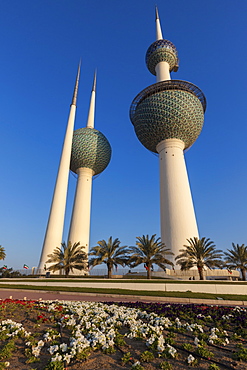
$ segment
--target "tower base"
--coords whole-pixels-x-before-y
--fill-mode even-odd
[[[183,141],[176,139],[167,139],[160,142],[157,146],[157,150],[159,154],[160,170],[160,205],[161,227],[161,240],[174,254],[171,259],[175,265],[176,264],[175,257],[177,256],[187,243],[187,239],[195,237],[199,238],[196,219],[193,204],[188,177],[186,167],[183,151],[184,147]]]

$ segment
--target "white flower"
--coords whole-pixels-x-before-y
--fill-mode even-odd
[[[51,362],[58,361],[62,361],[62,355],[61,355],[57,352],[54,358],[53,356],[51,359]]]
[[[48,349],[49,353],[52,355],[59,350],[59,349],[58,345],[53,345],[55,346],[50,346]]]
[[[140,361],[136,361],[132,366],[132,369],[136,369],[134,368],[138,366],[139,364],[140,366]]]
[[[187,359],[187,361],[189,365],[193,363],[195,360],[195,358],[190,354]]]
[[[196,346],[197,348],[198,346],[200,341],[198,341],[200,340],[196,337],[195,336],[194,343]]]
[[[177,352],[177,350],[173,347],[171,345],[167,344],[168,352],[173,358],[174,358]]]
[[[43,337],[45,341],[51,341],[52,339],[50,336],[50,334],[48,332],[44,334]]]
[[[175,321],[177,328],[181,328],[182,325],[178,317],[177,319],[176,317]]]
[[[60,349],[63,351],[61,352],[66,352],[67,350],[67,344],[66,343],[62,343],[61,345],[60,343]]]
[[[38,347],[41,348],[43,347],[45,343],[44,342],[43,340],[40,340],[37,344]]]
[[[40,349],[37,347],[33,347],[32,350],[32,354],[36,357],[38,357],[40,354]]]
[[[65,353],[67,354],[63,356],[63,361],[66,361],[67,364],[69,364],[72,356],[67,353]]]
[[[158,339],[157,347],[157,351],[160,353],[164,351],[165,349],[164,343],[165,345],[165,340],[163,336],[164,335],[160,335]]]
[[[73,347],[70,352],[71,357],[74,357],[76,354],[77,353],[75,349]],[[79,354],[81,352],[79,347],[78,352]]]
[[[223,344],[225,347],[228,343],[229,345],[229,339],[227,338],[225,338]]]

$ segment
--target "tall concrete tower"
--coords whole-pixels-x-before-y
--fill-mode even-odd
[[[99,131],[94,128],[95,99],[96,87],[96,76],[95,74],[92,90],[87,123],[86,127],[78,129],[74,132],[72,146],[71,160],[70,169],[78,175],[77,184],[72,215],[68,240],[73,243],[80,242],[80,245],[85,247],[85,252],[88,253],[89,247],[91,201],[92,177],[100,173],[106,168],[110,161],[111,155],[111,147],[105,136]]]
[[[146,55],[146,63],[150,72],[156,76],[156,83],[146,88],[137,95],[131,104],[130,113],[130,118],[138,138],[147,149],[159,155],[160,171],[160,205],[161,239],[174,254],[173,260],[186,243],[186,239],[199,236],[184,156],[184,150],[190,148],[197,138],[202,130],[206,105],[205,96],[199,88],[190,82],[170,79],[170,72],[178,70],[178,54],[173,42],[163,39],[158,12],[156,8],[156,41],[148,49]]]
[[[55,248],[61,246],[64,223],[64,217],[65,213],[68,182],[70,163],[72,142],[76,110],[76,105],[80,73],[80,66],[79,64],[76,80],[68,121],[60,161],[56,182],[54,190],[46,232],[38,268],[38,272],[42,273],[44,271],[44,267],[48,258],[48,254],[52,253]]]

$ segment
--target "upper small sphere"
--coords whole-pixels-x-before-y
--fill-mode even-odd
[[[151,44],[147,51],[146,56],[146,63],[147,67],[152,74],[156,76],[155,66],[160,62],[166,62],[169,64],[169,68],[170,72],[173,71],[177,71],[178,69],[178,55],[177,50],[174,44],[168,40],[162,39],[160,39]]]
[[[70,168],[73,172],[77,173],[77,169],[82,168],[89,168],[93,170],[95,175],[99,174],[106,168],[110,161],[111,157],[111,147],[106,137],[99,131],[93,128],[84,127],[86,128],[81,128],[75,131],[73,137],[71,159]]]
[[[130,110],[130,118],[134,126],[136,134],[141,143],[148,149],[157,153],[157,145],[162,141],[168,139],[178,139],[184,142],[185,149],[191,146],[197,138],[202,130],[204,118],[204,111],[206,108],[206,102],[205,97],[201,90],[196,86],[186,81],[174,80],[164,81],[151,85],[138,94],[132,103]]]

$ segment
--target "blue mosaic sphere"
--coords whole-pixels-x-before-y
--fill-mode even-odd
[[[133,124],[137,136],[141,143],[150,151],[157,153],[157,145],[162,141],[168,139],[178,139],[184,142],[185,149],[190,147],[198,137],[202,129],[204,120],[204,112],[206,108],[206,100],[204,95],[198,87],[186,81],[174,80],[169,81],[163,81],[152,85],[142,91],[133,101],[130,110],[130,118]]]
[[[177,50],[174,44],[168,40],[162,39],[160,39],[151,44],[147,51],[146,56],[146,63],[147,67],[152,74],[156,76],[155,66],[160,62],[166,62],[169,64],[169,68],[170,72],[173,71],[177,72],[178,68],[178,63],[179,63]]]
[[[73,137],[71,158],[70,169],[75,173],[77,173],[77,169],[82,168],[89,168],[93,170],[95,175],[99,174],[106,168],[110,161],[111,157],[111,147],[106,137],[99,131],[93,128],[81,128],[75,131]]]

